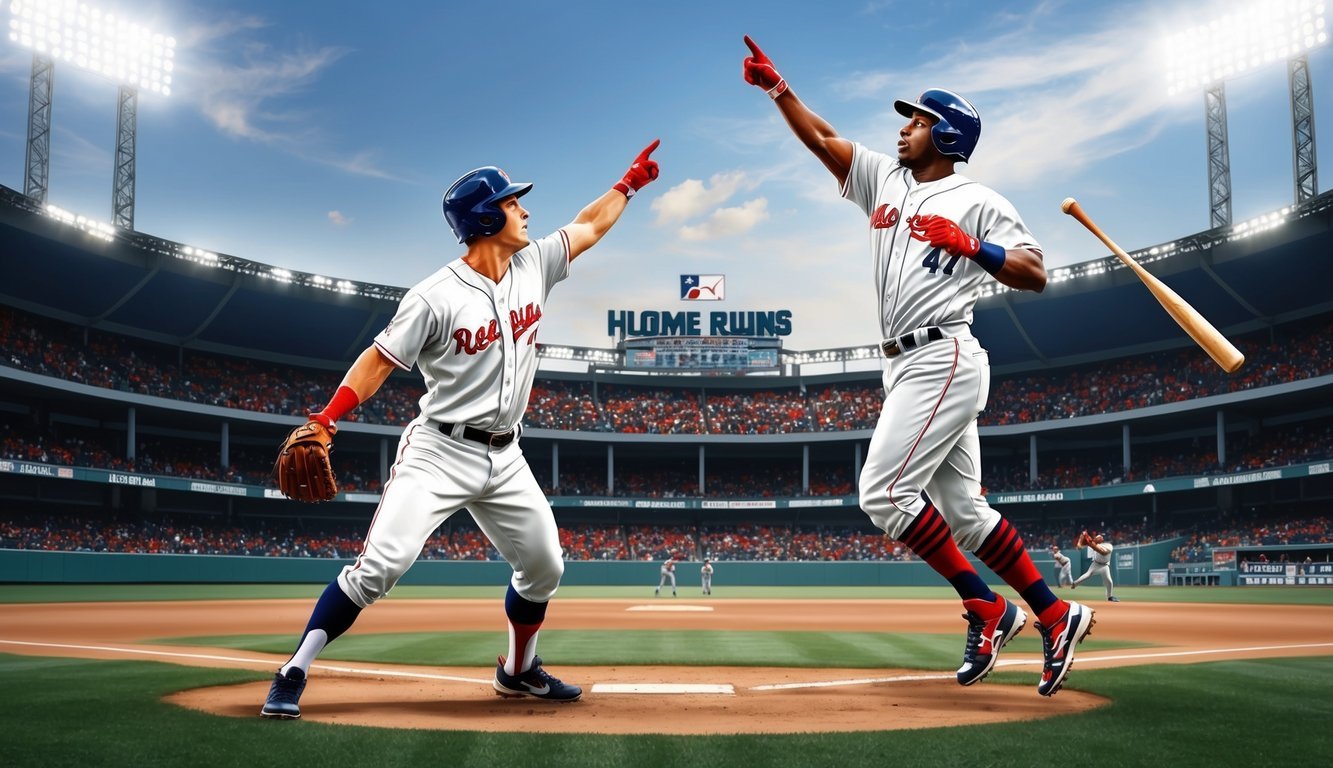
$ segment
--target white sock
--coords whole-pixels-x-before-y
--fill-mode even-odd
[[[308,677],[308,670],[315,659],[327,644],[327,633],[321,629],[315,629],[306,635],[297,651],[287,663],[280,668],[279,673],[285,676],[292,667],[299,667]]]

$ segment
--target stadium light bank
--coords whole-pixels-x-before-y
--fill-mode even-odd
[[[1293,135],[1294,204],[1300,206],[1318,195],[1312,87],[1309,68],[1309,52],[1328,43],[1324,0],[1262,0],[1241,5],[1229,14],[1162,39],[1162,58],[1169,96],[1203,89],[1209,177],[1210,225],[1213,229],[1232,225],[1232,204],[1226,112],[1225,81],[1281,60],[1287,64]]]
[[[119,87],[112,201],[112,226],[126,230],[133,230],[137,109],[138,92],[145,91],[166,97],[172,93],[176,51],[176,39],[109,10],[76,0],[7,0],[9,15],[7,27],[9,41],[33,51],[24,188],[25,195],[42,203],[48,201],[52,92],[55,62],[66,63],[116,82]]]

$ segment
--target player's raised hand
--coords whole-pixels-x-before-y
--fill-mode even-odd
[[[747,34],[743,40],[749,48],[752,55],[743,60],[743,75],[746,82],[764,89],[771,97],[775,99],[788,89],[785,80],[777,71],[771,60]]]
[[[660,144],[660,139],[656,139],[639,153],[621,180],[612,187],[630,199],[641,188],[657,178],[659,174],[658,162],[650,158],[651,153],[657,149]]]
[[[979,252],[981,244],[978,239],[964,232],[955,222],[940,216],[932,214],[926,216],[914,217],[910,224],[912,235],[915,239],[928,241],[932,246],[941,248],[952,255],[974,257]]]

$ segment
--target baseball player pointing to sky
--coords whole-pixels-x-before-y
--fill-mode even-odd
[[[427,387],[419,416],[407,425],[360,555],[330,583],[316,604],[294,655],[277,672],[261,714],[267,717],[299,718],[299,701],[311,664],[324,647],[350,627],[361,611],[389,592],[418,556],[428,536],[460,508],[466,507],[482,531],[514,570],[504,604],[509,626],[508,650],[497,665],[493,687],[499,694],[562,701],[578,700],[582,691],[547,674],[535,653],[538,632],[564,569],[553,512],[524,459],[518,439],[537,365],[536,335],[550,289],[568,276],[572,261],[599,241],[618,220],[634,193],[658,176],[654,142],[641,152],[620,181],[580,211],[571,223],[536,241],[528,239],[528,214],[520,200],[533,185],[513,182],[497,167],[485,167],[467,173],[450,186],[443,199],[444,216],[467,252],[406,292],[391,322],[356,360],[328,405],[310,419],[327,428],[374,394],[395,368],[419,367]]]
[[[837,179],[842,195],[867,213],[884,362],[884,403],[858,484],[861,506],[878,528],[905,544],[950,582],[962,599],[969,628],[958,683],[971,686],[990,673],[1001,649],[1026,624],[1027,613],[986,586],[959,548],[971,550],[1022,597],[1036,615],[1044,646],[1044,668],[1037,692],[1048,696],[1059,690],[1073,661],[1075,646],[1092,629],[1092,609],[1057,598],[1040,576],[1015,529],[990,507],[982,493],[977,417],[988,400],[989,358],[969,328],[982,285],[992,278],[1015,289],[1041,291],[1047,280],[1041,249],[1011,204],[997,193],[953,171],[955,163],[969,159],[979,139],[981,123],[975,107],[958,95],[942,89],[927,90],[915,101],[896,101],[894,107],[907,120],[899,131],[896,155],[878,153],[844,138],[800,100],[757,44],[746,36],[751,55],[742,62],[745,81],[766,90],[796,136]]]

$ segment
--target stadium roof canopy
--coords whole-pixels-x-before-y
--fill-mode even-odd
[[[139,232],[94,230],[9,188],[0,186],[0,303],[93,328],[131,335],[186,348],[326,367],[341,367],[355,357],[390,320],[404,288],[342,282],[203,251]],[[1333,193],[1326,193],[1287,214],[1280,226],[1241,226],[1193,234],[1134,254],[1228,336],[1333,310]],[[990,351],[993,368],[1002,373],[1074,364],[1184,346],[1191,343],[1129,269],[1111,257],[1052,272],[1052,283],[1042,295],[1003,290],[984,297],[978,305],[973,329]]]

